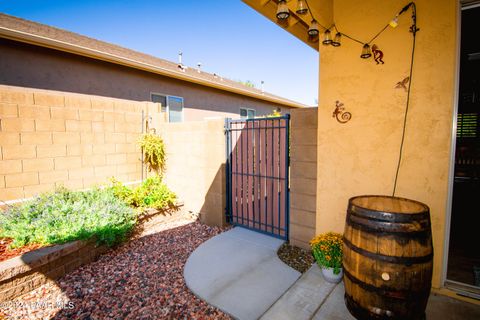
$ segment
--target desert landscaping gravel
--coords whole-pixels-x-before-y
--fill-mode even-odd
[[[288,243],[284,243],[277,252],[278,257],[286,264],[301,273],[305,273],[312,265],[314,262],[314,258],[310,250],[306,250],[298,247],[297,246],[293,246]]]
[[[222,232],[220,228],[207,226],[190,220],[181,220],[160,225],[143,236],[130,241],[103,255],[97,261],[81,267],[53,283],[47,284],[13,301],[0,304],[2,315],[9,319],[144,319],[231,319],[227,315],[194,296],[185,285],[183,274],[184,265],[191,252],[206,240]]]

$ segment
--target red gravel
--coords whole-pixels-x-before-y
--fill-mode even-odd
[[[1,309],[8,318],[17,319],[166,319],[231,319],[227,315],[194,296],[185,285],[183,274],[184,265],[190,253],[202,243],[223,230],[219,228],[206,226],[198,222],[193,222],[171,229],[153,233],[131,241],[104,255],[98,260],[80,268],[58,280],[56,284],[48,284],[10,303],[0,304]]]
[[[38,244],[31,244],[18,248],[10,249],[9,246],[12,241],[12,239],[6,238],[0,238],[0,262],[15,257],[42,247],[42,245]],[[1,210],[0,213],[1,215]]]

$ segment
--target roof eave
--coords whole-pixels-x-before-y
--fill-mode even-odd
[[[0,27],[0,37],[12,40],[53,49],[82,56],[117,64],[169,77],[197,84],[254,98],[294,108],[304,108],[309,106],[297,102],[265,95],[234,87],[228,85],[194,77],[179,71],[178,72],[157,66],[112,54],[77,45],[33,34],[3,27]]]
[[[311,13],[304,15],[299,15],[295,13],[295,7],[296,2],[287,1],[290,11],[290,16],[287,20],[282,22],[276,18],[277,4],[279,0],[241,0],[246,4],[259,13],[279,26],[315,50],[319,52],[319,43],[318,38],[313,41],[308,37],[308,32],[309,26],[313,17],[322,25],[329,26],[333,23],[333,0],[318,0],[311,2],[309,2]]]

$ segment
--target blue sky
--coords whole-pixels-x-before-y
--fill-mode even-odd
[[[240,0],[129,1],[121,0],[96,1],[92,0],[75,1],[61,0],[2,0],[0,4],[0,12],[61,28],[176,62],[178,52],[183,51],[183,63],[193,67],[200,61],[205,71],[215,73],[234,80],[251,81],[260,87],[260,80],[265,81],[265,90],[278,95],[310,105],[314,105],[318,90],[318,53],[249,7]]]

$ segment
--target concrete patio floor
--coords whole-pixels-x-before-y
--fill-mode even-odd
[[[283,241],[242,228],[237,227],[212,238],[201,245],[189,257],[184,270],[185,283],[195,295],[237,319],[246,320],[254,319],[271,320],[356,320],[350,314],[344,303],[344,283],[332,284],[325,281],[316,263],[303,276],[279,260],[276,253]],[[432,294],[427,305],[427,319],[443,320],[480,319],[480,305],[476,305],[440,295]]]
[[[318,320],[355,320],[346,307],[344,301],[344,289],[343,282],[336,284],[332,284],[324,281],[319,268],[315,263],[261,318],[263,320],[305,320],[309,319]],[[426,312],[427,320],[467,320],[480,319],[480,306],[465,302],[441,295],[431,294],[428,303]]]
[[[284,241],[256,232],[239,227],[235,227],[210,239],[198,247],[189,257],[184,269],[184,276],[186,284],[193,293],[210,304],[238,319],[245,320],[252,320],[257,319],[268,310],[271,305],[276,302],[300,276],[299,272],[284,264],[277,256],[277,250]]]

